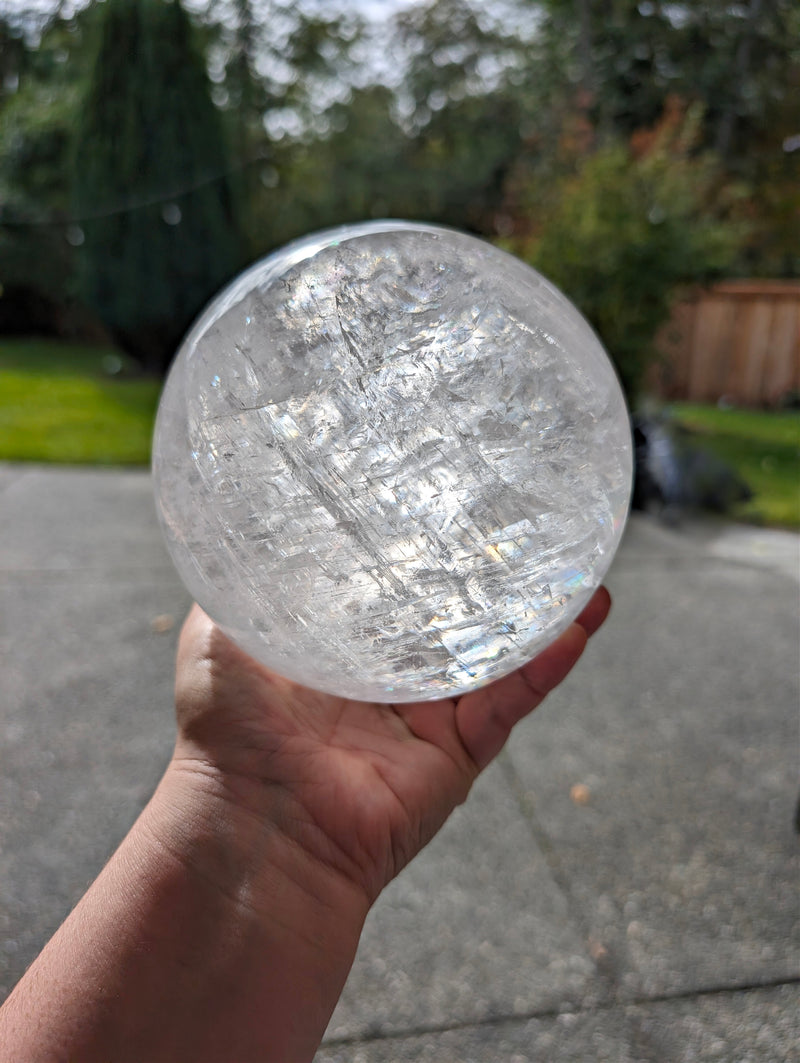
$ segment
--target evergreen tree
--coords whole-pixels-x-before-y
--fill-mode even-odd
[[[68,165],[81,81],[85,73],[82,44],[90,29],[91,11],[84,11],[72,21],[55,16],[37,26],[40,37],[27,36],[22,24],[23,11],[13,12],[13,19],[0,11],[0,333],[72,334],[92,327],[75,295],[74,252],[70,239],[80,239],[80,233],[70,228]]]
[[[239,256],[234,207],[220,115],[211,101],[204,59],[196,47],[189,18],[177,0],[107,0],[100,17],[96,58],[87,89],[76,142],[74,207],[84,231],[82,272],[86,297],[118,340],[150,370],[164,370],[186,328],[208,298],[236,270]]]

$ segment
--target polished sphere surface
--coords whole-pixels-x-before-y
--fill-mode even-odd
[[[622,533],[630,497],[632,461],[628,413],[616,374],[596,336],[571,303],[535,270],[494,246],[463,233],[427,225],[391,221],[365,223],[319,233],[288,246],[247,270],[208,306],[185,340],[169,373],[157,417],[153,464],[157,508],[172,558],[191,595],[240,646],[271,669],[313,688],[366,701],[404,702],[456,696],[508,673],[534,656],[574,620],[608,569]]]

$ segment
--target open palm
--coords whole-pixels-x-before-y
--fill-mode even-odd
[[[238,649],[196,605],[190,613],[180,639],[177,676],[178,737],[175,761],[191,769],[209,773],[237,808],[274,825],[318,860],[343,873],[372,899],[436,833],[455,806],[465,799],[475,777],[501,749],[515,723],[534,709],[574,666],[591,634],[603,623],[611,604],[607,591],[599,590],[578,619],[554,644],[518,671],[479,690],[454,699],[394,705],[361,702],[323,694],[277,676]]]

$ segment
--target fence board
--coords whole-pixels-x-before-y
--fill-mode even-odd
[[[652,389],[663,398],[715,402],[724,397],[743,405],[773,405],[800,391],[800,281],[725,281],[700,292],[676,306],[670,322],[660,334],[658,342],[661,362],[651,377]]]
[[[768,401],[778,402],[782,395],[799,388],[800,381],[797,369],[797,349],[800,332],[800,306],[786,300],[781,300],[774,308],[772,331],[768,352],[763,389]]]
[[[748,396],[753,396],[754,403],[762,394],[763,364],[770,345],[773,314],[771,304],[766,300],[757,300],[751,304],[749,316],[750,328],[750,342],[738,390],[737,401],[744,402]]]

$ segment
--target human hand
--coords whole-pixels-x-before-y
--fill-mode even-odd
[[[238,649],[196,605],[190,613],[180,637],[176,694],[179,732],[173,767],[204,775],[232,808],[261,818],[322,868],[339,873],[363,894],[368,904],[437,832],[454,808],[465,799],[476,776],[500,751],[515,724],[532,711],[575,665],[589,638],[605,620],[611,604],[607,590],[599,589],[579,617],[549,648],[516,672],[477,691],[453,699],[393,705],[359,702],[317,692],[274,674]]]
[[[609,595],[600,589],[578,619],[552,646],[518,671],[482,689],[456,699],[391,706],[350,701],[312,691],[273,674],[239,650],[197,606],[192,610],[180,637],[176,685],[178,733],[173,759],[154,795],[109,863],[10,997],[0,1016],[0,1057],[12,1059],[76,1058],[92,1063],[115,1061],[308,1063],[313,1059],[352,964],[367,911],[379,892],[437,831],[480,772],[501,749],[513,726],[566,676],[609,611]]]

